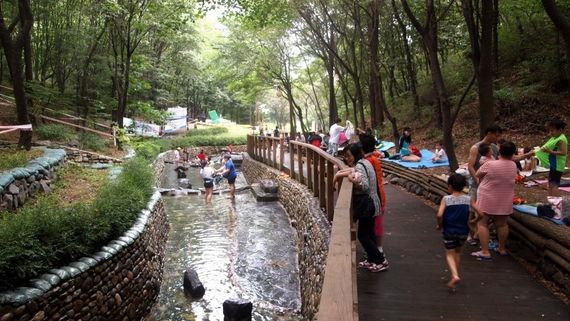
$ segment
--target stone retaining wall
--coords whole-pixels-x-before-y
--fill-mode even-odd
[[[118,239],[111,242],[100,251],[89,257],[85,257],[62,268],[50,270],[50,272],[30,281],[29,287],[19,288],[14,291],[0,294],[0,321],[57,320],[142,320],[148,313],[159,292],[162,279],[163,259],[168,230],[167,218],[159,193],[156,192],[149,203],[148,209],[143,210],[133,227]]]
[[[286,210],[297,233],[297,245],[299,256],[299,266],[302,306],[302,314],[305,320],[313,320],[318,310],[323,281],[331,227],[324,212],[320,209],[318,201],[306,187],[298,182],[288,177],[280,176],[278,171],[252,159],[245,155],[241,169],[249,183],[256,183],[263,179],[272,179],[277,181],[279,185],[279,200]]]
[[[66,161],[66,154],[64,150],[58,149],[44,149],[44,155],[29,162],[25,167],[12,169],[4,172],[0,172],[0,211],[15,211],[25,203],[27,199],[40,192],[51,192],[51,184],[57,177],[58,168],[64,165]]]
[[[202,147],[187,147],[182,150],[192,159],[202,150],[204,150],[204,153],[208,156],[216,154],[220,154],[226,151],[226,147],[222,146],[206,146]],[[247,152],[247,145],[238,145],[233,147],[233,152],[238,153]],[[182,152],[181,155],[182,157],[186,157]]]

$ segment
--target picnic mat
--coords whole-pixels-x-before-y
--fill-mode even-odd
[[[538,217],[537,208],[536,206],[532,205],[520,204],[522,205],[513,205],[513,209],[514,209],[521,213],[527,214],[533,216]],[[540,217],[541,218],[546,219],[556,224],[560,225],[564,225],[565,224],[561,221],[563,220],[550,219],[546,217]]]
[[[559,190],[565,191],[570,193],[570,180],[566,179],[562,179],[559,186]],[[549,181],[545,179],[541,179],[543,180],[533,180],[534,182],[543,185],[541,184],[545,184]]]
[[[380,141],[378,145],[376,145],[376,148],[380,151],[386,151],[394,147],[395,147],[395,143],[388,141]]]
[[[420,162],[405,162],[398,160],[383,159],[383,160],[393,162],[405,167],[414,169],[423,168],[431,168],[438,167],[449,166],[449,162],[447,161],[439,163],[433,163],[430,159],[433,157],[434,153],[426,149],[421,150],[422,157]]]

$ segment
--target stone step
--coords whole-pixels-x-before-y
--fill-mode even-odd
[[[264,192],[260,184],[252,184],[251,189],[252,187],[252,191],[258,202],[269,202],[278,201],[279,197],[278,198],[278,193],[268,193]]]

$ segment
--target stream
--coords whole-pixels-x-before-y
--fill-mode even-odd
[[[189,320],[212,321],[224,319],[222,305],[226,299],[247,299],[253,303],[253,320],[260,321],[264,320],[297,321],[302,319],[299,313],[301,306],[297,260],[296,236],[286,212],[278,202],[258,203],[250,190],[235,193],[237,198],[233,204],[225,194],[214,193],[212,204],[206,206],[204,195],[192,195],[176,197],[163,197],[170,227],[165,256],[163,281],[160,294],[148,320]],[[182,283],[183,273],[187,267],[194,267],[206,290],[204,297],[196,300],[184,294]],[[172,164],[167,163],[161,184],[163,188],[178,188],[178,180]],[[198,168],[190,168],[186,173],[194,188],[203,187]],[[236,189],[248,185],[240,171],[236,183]],[[227,180],[220,182],[220,189],[227,189]]]

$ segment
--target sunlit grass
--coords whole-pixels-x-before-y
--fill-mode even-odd
[[[20,167],[24,167],[27,163],[29,161],[35,158],[37,158],[43,155],[43,150],[33,149],[29,151],[23,150],[18,150],[14,148],[9,149],[0,149],[0,171],[5,171],[13,168]]]

